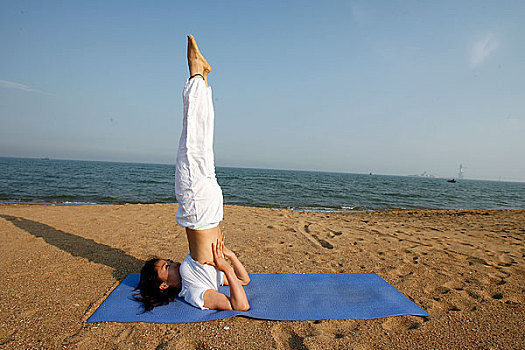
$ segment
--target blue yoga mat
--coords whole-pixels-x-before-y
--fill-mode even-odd
[[[180,298],[166,305],[154,308],[151,312],[142,313],[141,304],[134,300],[132,296],[139,280],[139,273],[132,273],[125,278],[86,322],[141,322],[164,323],[181,323],[198,322],[240,316],[271,320],[309,320],[332,319],[367,319],[401,315],[429,316],[426,312],[385,281],[375,273],[340,273],[318,274],[250,274],[251,282],[245,288],[251,307],[250,311],[231,311],[201,310],[190,305]],[[229,295],[229,288],[225,285],[218,290]]]

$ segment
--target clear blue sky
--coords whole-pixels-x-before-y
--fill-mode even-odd
[[[213,86],[216,112],[215,143],[216,165],[227,166],[396,174],[428,173],[453,178],[462,162],[467,178],[514,180],[525,180],[525,1],[150,1],[1,1],[0,6],[0,156],[173,163],[182,124],[181,90],[188,75],[186,63],[186,34],[193,34],[213,68],[209,83]]]

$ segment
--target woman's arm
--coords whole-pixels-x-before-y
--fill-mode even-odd
[[[249,284],[250,278],[245,268],[233,252],[224,245],[224,236],[221,232],[222,237],[223,251],[225,257],[229,259],[233,267],[236,276],[240,281],[243,286]],[[225,285],[229,285],[229,280],[225,280]]]
[[[249,284],[250,280],[250,278],[243,265],[242,264],[235,255],[226,255],[226,252],[225,255],[231,262],[234,270],[235,275],[240,282],[243,286]],[[225,285],[229,285],[229,280],[226,274],[225,275]]]
[[[225,276],[228,280],[230,289],[230,298],[223,294],[213,290],[206,291],[204,295],[204,306],[211,309],[232,310],[246,311],[249,310],[250,306],[241,282],[237,277],[234,268],[226,262],[223,256],[224,245],[223,241],[218,239],[216,244],[212,244],[212,251],[214,260],[214,264],[208,263],[217,269],[224,272]]]

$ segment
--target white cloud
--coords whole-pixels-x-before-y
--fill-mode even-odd
[[[2,80],[0,80],[0,88],[7,88],[20,90],[39,93],[41,94],[54,96],[54,94],[50,93],[48,93],[35,89],[28,86],[20,83]]]
[[[470,47],[469,52],[469,64],[471,68],[475,68],[482,64],[499,46],[499,42],[495,36],[490,32],[485,35],[485,36],[478,40]]]
[[[17,89],[27,91],[37,91],[23,84],[2,80],[0,80],[0,87]]]

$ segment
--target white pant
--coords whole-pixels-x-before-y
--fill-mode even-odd
[[[211,87],[206,87],[204,80],[199,78],[187,80],[183,93],[184,113],[183,128],[178,148],[175,177],[175,186],[176,198],[179,204],[176,219],[179,225],[195,230],[202,230],[216,227],[223,218],[223,198],[222,191],[216,180],[213,149],[214,115]]]

